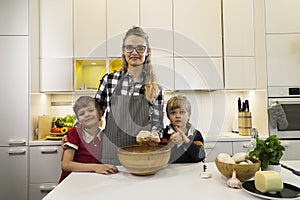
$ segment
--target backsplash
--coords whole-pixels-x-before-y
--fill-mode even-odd
[[[232,126],[232,121],[233,117],[237,111],[237,101],[238,97],[245,99],[249,99],[250,105],[250,110],[252,113],[252,126],[257,128],[260,135],[268,135],[267,118],[267,109],[266,92],[265,90],[245,91],[221,91],[177,91],[173,92],[167,91],[165,93],[165,104],[168,99],[174,95],[185,95],[190,100],[192,107],[191,123],[205,135],[210,134],[218,135],[225,132],[231,132]],[[67,114],[73,114],[72,106],[76,99],[84,94],[32,94],[30,99],[31,103],[30,112],[30,123],[31,140],[34,135],[34,131],[37,127],[38,120],[38,116],[43,115],[64,116]],[[164,122],[165,125],[169,124],[169,121],[165,113]],[[87,95],[94,96],[94,94],[85,94]]]

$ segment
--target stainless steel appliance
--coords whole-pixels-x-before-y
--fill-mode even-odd
[[[284,87],[269,87],[268,90],[268,102],[269,106],[275,105],[276,104],[280,104],[286,116],[287,121],[288,125],[284,130],[280,130],[279,126],[273,127],[270,122],[270,115],[269,118],[269,129],[270,135],[276,135],[281,139],[300,139],[300,87],[286,87],[282,86]]]

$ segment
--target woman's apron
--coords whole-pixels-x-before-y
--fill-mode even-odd
[[[142,130],[150,130],[151,126],[150,124],[149,107],[148,101],[145,99],[144,95],[132,96],[134,95],[121,95],[121,93],[123,78],[121,78],[118,83],[112,95],[111,99],[111,103],[110,112],[107,113],[106,120],[106,126],[104,130],[102,158],[101,162],[104,163],[114,164],[116,165],[120,164],[117,155],[117,149],[124,146],[136,144],[136,135]]]

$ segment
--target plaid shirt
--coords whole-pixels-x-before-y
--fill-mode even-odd
[[[145,71],[142,76],[143,80],[138,83],[134,83],[132,77],[129,73],[120,71],[109,74],[106,74],[102,79],[95,97],[97,101],[103,108],[110,112],[110,103],[112,95],[120,79],[124,77],[121,87],[121,95],[134,95],[132,96],[144,95],[144,89],[143,84],[145,75]],[[163,103],[164,99],[162,90],[160,90],[159,95],[155,99],[153,103],[148,102],[149,104],[149,111],[151,127],[151,131],[156,131],[161,133],[163,126]]]

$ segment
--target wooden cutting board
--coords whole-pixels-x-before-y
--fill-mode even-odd
[[[44,116],[39,116],[38,119],[38,140],[42,140],[46,138],[46,137],[51,134],[50,133],[52,126],[52,116],[50,115],[42,115]]]

